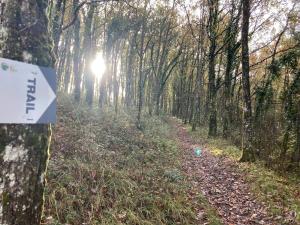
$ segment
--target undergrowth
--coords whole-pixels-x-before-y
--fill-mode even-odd
[[[300,178],[298,175],[285,173],[280,173],[280,171],[276,171],[266,167],[264,163],[259,161],[254,163],[237,163],[238,167],[245,175],[245,179],[249,182],[251,190],[259,200],[267,204],[270,212],[283,224],[294,224],[292,221],[296,219],[295,223],[300,223]],[[241,156],[241,150],[230,142],[221,137],[211,138],[207,138],[208,131],[206,127],[197,128],[197,131],[192,132],[191,127],[188,127],[188,131],[193,138],[199,140],[213,155],[221,157],[228,157],[237,162],[238,162]]]
[[[175,141],[168,137],[169,127],[163,120],[154,117],[145,119],[144,130],[140,131],[135,127],[134,119],[125,112],[120,112],[116,117],[114,112],[109,110],[99,111],[98,109],[90,110],[81,105],[74,105],[67,99],[59,100],[59,120],[54,129],[54,138],[48,172],[43,223],[49,225],[64,225],[68,224],[81,225],[116,225],[120,224],[137,225],[172,225],[176,224],[187,225],[196,224],[195,209],[188,197],[188,185],[184,176],[180,171],[180,161]]]

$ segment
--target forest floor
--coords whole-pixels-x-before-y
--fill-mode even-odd
[[[181,158],[179,149],[176,142],[171,136],[171,127],[165,122],[163,118],[146,116],[143,117],[143,130],[137,129],[135,122],[135,112],[126,112],[119,110],[117,117],[113,109],[98,110],[98,108],[90,109],[83,105],[74,105],[70,99],[60,97],[58,104],[58,121],[54,128],[54,134],[48,170],[43,224],[52,225],[173,225],[190,225],[197,224],[196,212],[199,207],[205,208],[208,213],[204,220],[206,224],[215,224],[218,219],[216,213],[199,193],[194,194],[189,183],[181,170]]]
[[[299,183],[291,178],[289,179],[280,176],[260,165],[250,164],[242,164],[238,162],[240,150],[235,147],[230,145],[220,138],[223,143],[207,138],[202,132],[201,136],[191,132],[190,127],[184,125],[174,118],[169,120],[176,131],[175,135],[183,152],[183,168],[189,180],[201,193],[216,210],[223,224],[227,224],[231,225],[236,224],[275,224],[300,224],[299,217],[300,202],[299,193],[300,192]],[[205,215],[205,211],[200,208],[197,215],[199,221]],[[195,153],[195,149],[201,149],[201,155]],[[261,167],[260,170],[256,167]]]
[[[242,164],[237,162],[240,153],[239,149],[219,138],[211,139],[206,138],[207,131],[201,128],[195,132],[191,132],[190,128],[174,118],[164,117],[151,117],[144,114],[142,131],[136,128],[134,112],[119,111],[117,116],[112,109],[100,110],[96,108],[91,110],[82,105],[74,105],[70,99],[61,97],[59,101],[58,122],[54,127],[54,134],[47,178],[43,224],[50,225],[201,225],[215,225],[226,224],[231,225],[272,224],[276,225],[291,224],[297,224],[296,218],[300,213],[300,200],[299,179],[291,176],[286,177],[279,175],[259,164]],[[194,152],[195,147],[203,149],[202,154],[198,157]]]

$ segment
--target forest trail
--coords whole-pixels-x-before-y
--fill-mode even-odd
[[[263,204],[258,202],[250,192],[249,185],[243,178],[242,172],[238,171],[236,163],[225,157],[220,157],[214,156],[206,149],[204,144],[200,140],[197,142],[191,138],[187,130],[183,125],[172,119],[171,123],[177,131],[176,133],[178,142],[183,154],[183,168],[187,175],[189,181],[201,192],[211,205],[215,208],[223,223],[228,225],[253,224],[278,224],[278,221],[267,214],[267,207]],[[199,224],[203,224],[204,210],[199,208],[198,216]],[[194,152],[194,147],[199,147],[203,150],[201,156],[197,157]]]

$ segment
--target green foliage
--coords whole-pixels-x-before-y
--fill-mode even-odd
[[[271,75],[271,79],[274,80],[274,79],[279,77],[280,76],[281,66],[280,62],[275,60],[275,61],[268,66],[268,70],[270,71]]]
[[[281,56],[279,60],[279,64],[281,64],[283,66],[290,68],[294,70],[299,66],[298,62],[299,56],[300,58],[300,53],[299,49],[295,49],[290,51],[289,51]]]
[[[107,46],[109,49],[113,47],[114,43],[119,39],[126,37],[126,36],[130,30],[132,23],[134,23],[136,22],[132,20],[132,21],[120,14],[112,18],[112,19],[108,25],[107,32]]]
[[[203,127],[199,128],[196,132],[192,132],[191,127],[189,127],[189,132],[191,136],[195,139],[197,139],[201,136],[201,140],[205,146],[207,146],[211,153],[215,155],[216,156],[226,156],[231,158],[235,160],[239,160],[241,156],[242,153],[240,149],[232,144],[230,141],[218,136],[214,138],[211,138],[207,137],[207,128]]]
[[[284,53],[272,61],[272,63],[267,67],[268,71],[268,75],[266,79],[261,85],[256,88],[256,92],[255,124],[254,128],[255,132],[254,144],[256,147],[262,154],[260,154],[260,159],[265,160],[270,164],[273,164],[270,162],[279,162],[287,168],[292,165],[290,164],[292,156],[293,155],[297,155],[297,144],[299,138],[297,135],[297,130],[299,114],[300,79],[300,66],[299,68],[300,51],[296,48]],[[296,156],[294,161],[299,161]],[[297,167],[297,164],[296,164],[291,167]]]
[[[180,171],[176,169],[174,170],[169,170],[165,171],[164,176],[169,179],[169,180],[173,182],[177,182],[183,179],[183,178]]]

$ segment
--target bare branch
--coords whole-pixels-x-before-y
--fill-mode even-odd
[[[68,24],[63,27],[62,26],[62,31],[66,30],[67,29],[73,25],[76,21],[78,17],[79,12],[82,7],[87,4],[99,3],[113,1],[119,2],[121,0],[86,0],[82,2],[75,8],[73,17],[72,19]]]

